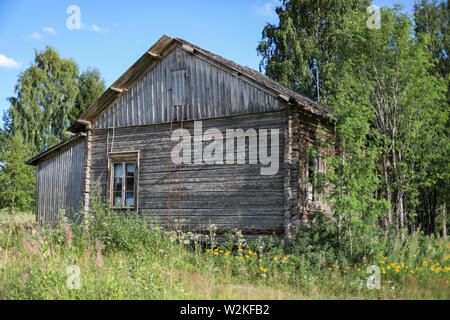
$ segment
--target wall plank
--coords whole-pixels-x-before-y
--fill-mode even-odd
[[[235,148],[235,153],[246,150],[246,164],[183,164],[181,182],[181,217],[186,220],[189,230],[206,232],[211,224],[215,224],[222,231],[238,228],[251,233],[268,234],[275,232],[282,233],[284,221],[283,163],[285,112],[270,112],[268,113],[206,120],[202,121],[203,133],[210,128],[218,128],[224,136],[223,146],[225,151],[225,129],[279,129],[280,137],[279,144],[279,171],[274,175],[261,175],[262,163],[252,164],[248,163],[248,138],[244,148]],[[96,185],[100,188],[102,197],[106,199],[107,177],[108,179],[106,149],[110,150],[112,142],[114,145],[113,152],[122,152],[140,149],[139,196],[139,212],[150,220],[167,225],[168,215],[168,181],[170,124],[158,124],[114,129],[114,142],[112,140],[112,129],[93,129],[92,164],[91,168],[92,188]],[[170,181],[171,195],[171,216],[178,216],[178,205],[179,167],[172,163],[172,172]],[[193,135],[194,121],[185,121],[183,127]],[[173,126],[174,130],[180,127],[180,122],[174,122]],[[204,141],[203,147],[211,142]],[[269,145],[269,154],[273,151]]]
[[[82,197],[83,178],[85,159],[85,139],[73,145],[62,151],[53,157],[38,164],[37,171],[37,220],[43,223],[53,222],[58,215],[61,209],[65,209],[66,216],[72,217],[79,211]]]

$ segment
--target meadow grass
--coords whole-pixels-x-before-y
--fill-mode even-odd
[[[377,257],[374,261],[353,265],[342,265],[337,262],[314,262],[294,247],[287,247],[276,239],[261,240],[247,243],[239,231],[227,235],[227,241],[218,244],[213,239],[202,243],[195,235],[179,231],[165,232],[156,225],[148,226],[147,222],[135,216],[124,217],[109,213],[80,226],[70,224],[63,220],[56,226],[40,227],[32,221],[22,218],[1,220],[0,227],[0,299],[256,299],[450,299],[450,291],[448,283],[450,276],[449,244],[439,239],[417,235],[411,236],[406,241],[390,244],[390,255]],[[381,289],[369,289],[366,284],[369,275],[366,268],[371,265],[379,266],[381,281]],[[70,267],[75,265],[80,271],[78,289],[76,275]]]

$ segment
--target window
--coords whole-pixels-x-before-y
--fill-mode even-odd
[[[110,181],[110,198],[113,208],[126,209],[130,208],[133,209],[137,209],[137,196],[138,190],[137,186],[138,182],[138,156],[134,153],[118,153],[109,155]]]
[[[319,197],[317,184],[318,174],[316,173],[323,173],[323,165],[322,160],[319,155],[314,156],[310,153],[308,157],[307,174],[308,183],[307,186],[307,196],[308,200],[317,202],[321,201]]]
[[[135,163],[128,163],[125,162],[121,163],[113,163],[114,169],[113,199],[113,206],[118,207],[134,207],[135,199]]]

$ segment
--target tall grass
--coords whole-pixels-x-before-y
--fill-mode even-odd
[[[132,213],[118,213],[99,203],[95,208],[95,212],[80,225],[73,224],[62,218],[55,226],[40,227],[34,223],[9,221],[0,225],[0,299],[306,299],[349,299],[353,298],[374,299],[449,299],[450,293],[448,282],[450,273],[449,244],[440,239],[416,234],[403,240],[382,235],[373,240],[375,248],[365,261],[352,262],[339,256],[332,247],[312,234],[309,243],[305,234],[300,234],[290,247],[276,238],[260,239],[247,243],[238,230],[228,233],[225,240],[218,245],[212,225],[209,240],[201,242],[195,235],[179,231],[165,232],[159,227]],[[381,271],[381,289],[367,289],[366,282],[369,275],[366,270],[369,265],[377,265]],[[79,288],[74,288],[74,266],[80,269]]]

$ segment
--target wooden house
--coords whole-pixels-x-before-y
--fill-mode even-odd
[[[187,230],[203,233],[214,223],[218,234],[238,228],[245,234],[254,235],[274,234],[290,237],[298,224],[308,218],[310,213],[327,207],[315,194],[314,186],[307,182],[313,167],[320,169],[320,161],[310,158],[306,150],[315,141],[319,124],[328,125],[316,102],[287,88],[256,71],[237,64],[180,39],[163,36],[146,52],[86,110],[69,130],[73,134],[71,138],[29,160],[28,164],[37,166],[37,220],[42,223],[51,223],[62,209],[69,216],[89,213],[91,196],[95,190],[117,210],[129,209],[165,227],[172,227],[181,217]],[[271,168],[273,172],[264,173],[265,168]]]

